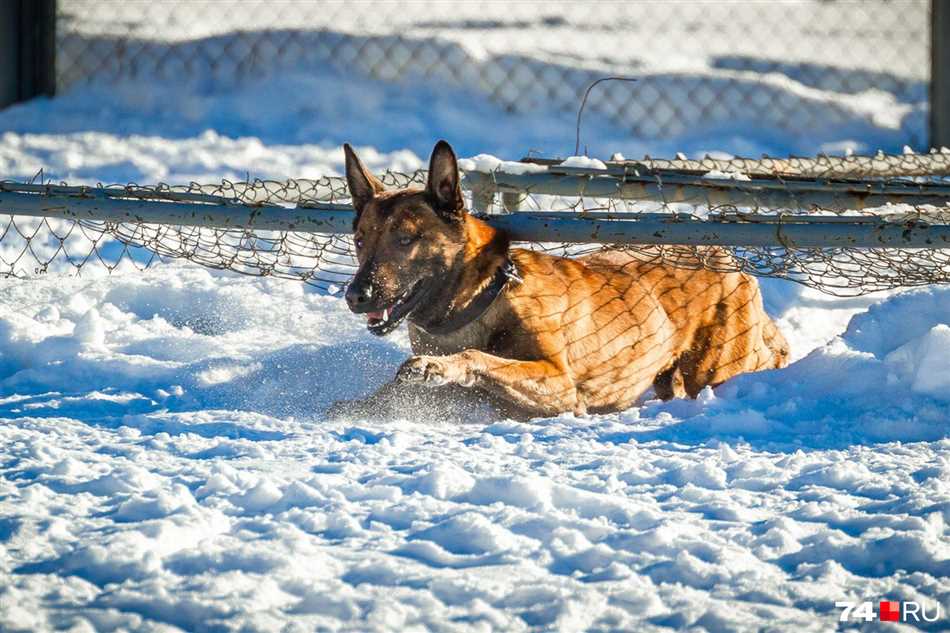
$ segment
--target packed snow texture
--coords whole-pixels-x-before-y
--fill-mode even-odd
[[[409,350],[404,331],[382,341],[369,336],[340,300],[307,291],[294,282],[242,278],[173,264],[142,274],[86,279],[4,280],[0,303],[2,462],[0,466],[0,630],[173,630],[257,630],[339,628],[382,630],[672,629],[743,630],[790,626],[817,631],[835,626],[834,601],[882,596],[946,605],[950,582],[950,442],[947,438],[950,289],[927,289],[896,295],[867,308],[826,306],[810,291],[798,292],[779,324],[802,349],[801,327],[832,333],[855,311],[845,331],[784,370],[742,377],[693,401],[654,403],[619,414],[579,418],[569,415],[527,423],[487,419],[480,425],[426,425],[407,419],[325,421],[320,414],[333,399],[358,397],[390,377]]]
[[[371,336],[341,300],[293,282],[237,276],[169,262],[151,270],[0,281],[0,631],[604,630],[825,631],[837,627],[837,600],[916,600],[944,615],[930,630],[947,629],[950,578],[950,289],[939,287],[839,301],[782,281],[762,281],[767,308],[791,343],[794,362],[785,369],[740,377],[691,401],[651,402],[618,414],[515,422],[497,417],[464,426],[367,417],[328,422],[323,412],[332,401],[365,395],[390,378],[410,350],[404,328],[383,340]],[[28,178],[42,167],[48,177],[76,182],[218,181],[222,178],[312,176],[342,172],[341,141],[353,141],[372,170],[419,168],[436,137],[447,137],[481,170],[506,166],[483,152],[514,159],[537,144],[566,156],[573,150],[573,118],[542,109],[529,116],[505,112],[481,97],[433,85],[410,88],[327,72],[317,75],[286,73],[250,87],[217,83],[93,86],[0,111],[0,177]],[[586,132],[599,156],[719,152],[784,154],[800,152],[796,141],[775,130],[743,124],[652,144],[592,120]],[[874,124],[891,119],[888,99],[864,103],[882,114],[816,133],[830,148],[900,148],[901,129]]]

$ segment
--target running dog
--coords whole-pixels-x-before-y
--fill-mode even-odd
[[[764,310],[757,281],[746,274],[659,263],[620,251],[605,251],[586,258],[572,259],[511,247],[507,235],[465,211],[456,157],[448,142],[439,141],[431,155],[426,188],[388,191],[365,167],[349,145],[344,145],[347,181],[355,210],[354,235],[358,269],[344,296],[352,312],[365,315],[369,332],[383,337],[407,319],[413,355],[401,367],[393,381],[367,400],[335,406],[336,412],[390,413],[400,396],[438,389],[453,398],[460,391],[486,398],[510,415],[521,417],[612,412],[627,409],[652,386],[660,398],[695,397],[704,387],[717,385],[738,374],[785,366],[788,356],[788,344]],[[727,259],[732,256],[722,249],[682,250],[683,258]]]

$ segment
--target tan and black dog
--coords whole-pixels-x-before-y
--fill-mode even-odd
[[[577,414],[618,411],[629,407],[653,385],[659,397],[696,396],[706,385],[716,386],[736,374],[784,366],[789,355],[786,342],[764,310],[757,280],[745,274],[658,264],[618,251],[607,251],[577,260],[509,247],[508,237],[465,211],[455,153],[444,140],[433,148],[426,189],[387,190],[363,165],[349,145],[345,146],[347,180],[355,209],[354,236],[359,268],[345,294],[350,310],[367,316],[367,328],[374,334],[385,335],[407,318],[414,355],[401,366],[395,380],[368,400],[348,405],[353,413],[391,413],[397,398],[436,388],[453,397],[460,391],[481,395],[510,414],[521,417],[573,412]],[[727,258],[731,255],[719,249],[706,249],[690,256]]]

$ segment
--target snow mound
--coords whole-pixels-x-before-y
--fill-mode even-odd
[[[542,165],[530,163],[503,160],[488,154],[480,154],[473,157],[460,159],[458,163],[461,170],[483,173],[499,172],[516,175],[532,173],[537,173],[546,171],[546,167]]]
[[[671,418],[653,435],[693,440],[712,437],[740,438],[770,446],[844,446],[859,442],[916,441],[946,438],[950,429],[950,287],[933,287],[894,295],[854,316],[843,333],[786,368],[739,377],[717,389],[713,398],[692,403],[683,401],[654,405],[647,409],[654,415],[665,413]]]

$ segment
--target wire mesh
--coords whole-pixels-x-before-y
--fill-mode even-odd
[[[520,245],[563,256],[577,256],[603,249],[622,250],[644,260],[789,279],[836,295],[854,295],[880,290],[950,281],[950,249],[927,245],[926,230],[950,226],[948,154],[774,159],[650,159],[582,165],[540,160],[533,163],[501,163],[481,172],[469,164],[462,176],[468,202],[489,215],[541,211],[551,216],[552,232],[547,240]],[[0,274],[24,276],[93,267],[142,269],[164,258],[181,258],[204,266],[251,275],[295,279],[333,293],[339,291],[356,270],[351,240],[346,233],[262,229],[253,225],[209,226],[161,224],[142,216],[133,221],[115,221],[68,211],[77,199],[103,195],[123,201],[176,201],[195,205],[197,215],[209,205],[226,205],[227,209],[303,208],[349,202],[344,178],[326,177],[314,180],[228,182],[212,184],[96,186],[63,194],[48,186],[0,183],[0,211],[12,209],[3,205],[2,192],[25,191],[51,195],[42,217],[0,216]],[[710,234],[736,223],[777,225],[775,244],[712,249],[701,245],[563,242],[556,231],[558,218],[642,219],[650,217],[699,222]],[[906,242],[914,247],[850,248],[828,238],[828,247],[801,248],[783,239],[781,227],[816,221],[859,227],[868,222],[893,226],[906,233],[923,231],[924,241]],[[426,172],[381,174],[388,188],[425,185]],[[505,181],[524,175],[545,175],[531,187],[517,189]],[[588,196],[592,183],[611,182],[606,195]],[[564,195],[565,173],[577,180],[575,194]],[[857,199],[871,202],[860,209],[849,203]],[[775,191],[787,194],[777,206]],[[815,204],[839,199],[843,204]]]
[[[897,130],[899,138],[918,148],[924,146],[929,60],[929,3],[925,0],[670,2],[444,2],[428,1],[309,2],[217,1],[115,2],[100,0],[63,0],[58,4],[57,83],[59,90],[95,81],[255,83],[276,72],[322,72],[329,68],[378,80],[404,82],[421,78],[481,94],[511,110],[526,112],[554,108],[574,112],[586,85],[604,75],[634,75],[637,84],[611,83],[600,86],[590,108],[639,138],[673,137],[698,129],[734,127],[736,119],[814,139],[817,131],[878,116],[866,104],[893,101],[899,120],[881,125]]]

